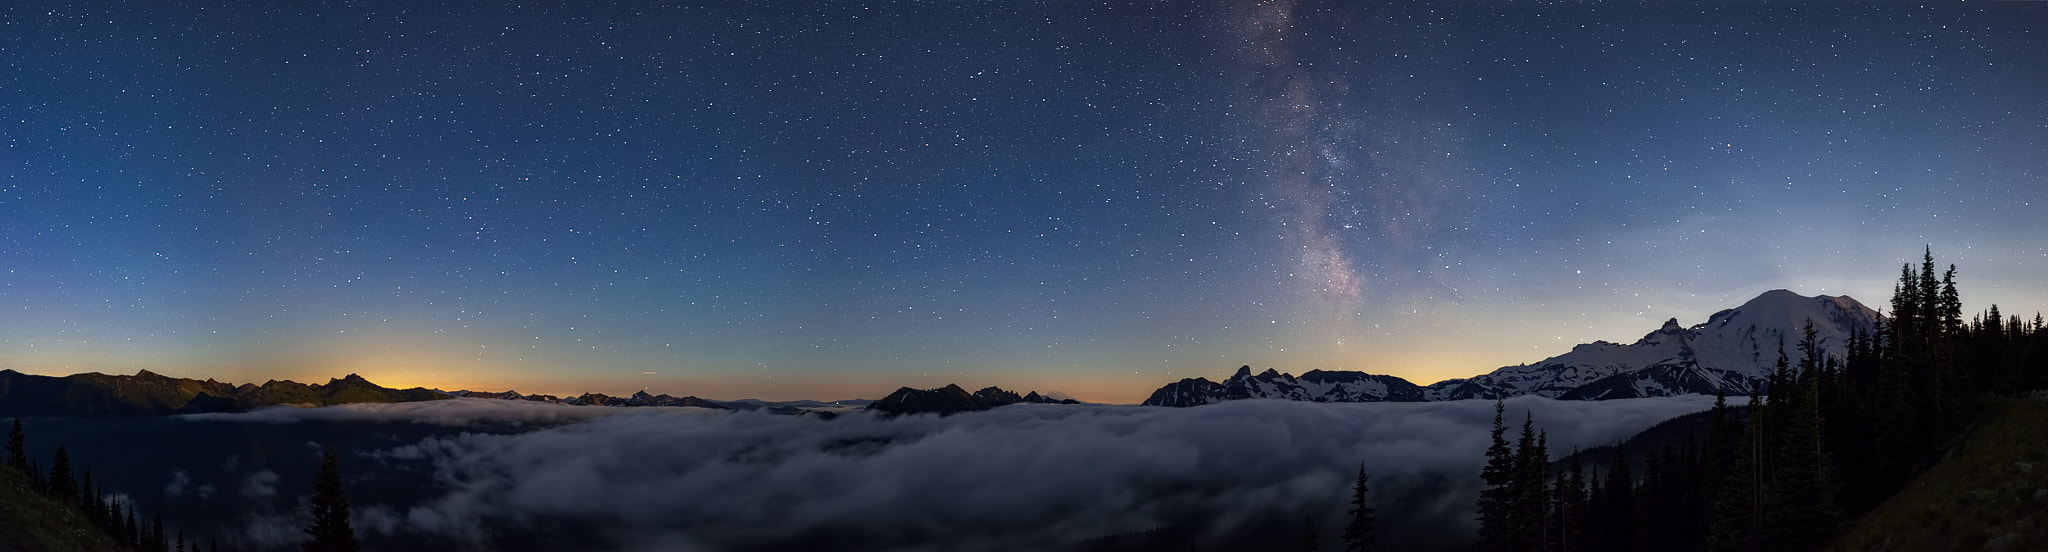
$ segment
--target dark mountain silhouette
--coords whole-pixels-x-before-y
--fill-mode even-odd
[[[1269,398],[1316,402],[1412,402],[1429,400],[1425,389],[1399,377],[1352,371],[1332,371],[1312,370],[1299,377],[1269,369],[1256,375],[1252,375],[1250,366],[1243,366],[1231,377],[1220,383],[1201,378],[1187,378],[1158,389],[1143,403],[1147,405],[1174,406],[1192,406],[1230,400]]]
[[[445,393],[450,396],[456,397],[555,403],[580,406],[635,407],[694,407],[723,410],[746,411],[763,411],[776,414],[802,414],[806,412],[805,406],[822,407],[832,403],[817,401],[792,401],[793,404],[775,403],[755,400],[719,401],[692,396],[676,397],[666,394],[655,395],[643,390],[627,397],[617,397],[599,393],[590,393],[564,398],[539,394],[528,395],[509,390],[501,393],[459,390]]]
[[[1080,404],[1072,399],[1052,399],[1042,396],[1034,391],[1022,396],[995,386],[988,387],[970,394],[956,384],[949,384],[944,387],[926,390],[904,387],[871,404],[866,408],[891,414],[936,413],[944,415],[962,412],[986,410],[997,407],[1021,403],[1061,404]]]
[[[217,381],[167,377],[144,369],[129,376],[86,373],[60,377],[26,374],[12,370],[0,370],[0,416],[55,416],[120,419],[178,414],[243,412],[262,407],[282,405],[319,406],[372,402],[383,403],[439,400],[457,397],[616,407],[667,406],[793,414],[806,413],[805,406],[826,407],[835,403],[817,401],[769,402],[754,400],[724,401],[639,392],[624,398],[594,392],[566,398],[539,394],[523,394],[516,392],[443,391],[421,388],[395,389],[379,386],[353,373],[320,385],[278,380],[237,385]],[[988,400],[1005,404],[1013,402],[1056,402],[1036,396],[1016,397],[1013,393],[1005,397],[993,395]],[[868,401],[853,400],[842,403],[864,404]]]
[[[68,416],[117,419],[182,413],[237,412],[265,406],[282,405],[322,406],[363,402],[403,402],[445,399],[447,394],[420,388],[399,390],[381,387],[353,374],[321,384],[305,384],[286,380],[236,386],[210,379],[204,381],[169,377],[143,370],[131,376],[88,373],[59,377],[24,374],[13,370],[0,370],[0,416]]]

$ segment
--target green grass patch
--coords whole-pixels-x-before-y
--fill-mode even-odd
[[[2048,456],[2048,401],[2032,399],[1992,399],[1987,403],[1970,432],[1948,455],[1886,502],[1857,521],[1828,550],[1848,552],[1900,551],[2023,551],[2048,550],[2048,462],[2041,461]]]

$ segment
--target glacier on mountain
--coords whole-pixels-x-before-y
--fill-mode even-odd
[[[1247,365],[1220,383],[1195,377],[1168,384],[1145,401],[1146,405],[1187,406],[1253,398],[1324,402],[1396,402],[1501,398],[1524,395],[1586,400],[1716,393],[1745,394],[1761,386],[1774,366],[1781,344],[1791,355],[1805,325],[1811,320],[1820,348],[1828,355],[1843,357],[1853,332],[1870,332],[1883,315],[1848,296],[1806,297],[1787,290],[1772,290],[1739,306],[1712,314],[1706,322],[1685,328],[1674,318],[1630,345],[1601,341],[1577,345],[1571,351],[1530,364],[1503,367],[1486,374],[1418,386],[1402,378],[1351,371],[1312,370],[1298,377],[1270,369],[1255,375]]]

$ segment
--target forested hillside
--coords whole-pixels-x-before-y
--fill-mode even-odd
[[[2033,470],[2025,452],[2048,438],[2037,426],[1994,438],[2015,422],[2004,416],[1979,416],[1986,403],[2016,408],[1998,401],[2048,386],[2048,329],[2038,314],[2030,321],[2002,315],[1995,305],[1966,320],[1952,265],[1939,272],[1930,251],[1918,268],[1903,266],[1888,315],[1873,332],[1852,334],[1845,359],[1824,353],[1810,325],[1796,343],[1782,345],[1766,388],[1740,408],[1717,402],[1704,433],[1648,451],[1619,447],[1605,466],[1587,466],[1574,454],[1563,470],[1550,470],[1540,420],[1524,420],[1518,441],[1509,442],[1507,421],[1496,417],[1478,508],[1480,551],[1612,550],[1794,551],[1819,549],[1939,461],[1961,464],[1955,469],[1985,477],[1998,469]],[[2001,508],[2048,509],[2039,487],[2013,488],[1961,482],[1964,476],[1935,472],[1924,494],[1901,495],[1894,508],[1921,512],[1916,526],[1928,543],[1993,538],[1973,534],[2007,526]],[[1955,460],[1991,454],[1956,444],[1970,438],[2007,440],[2020,456],[2003,466],[1975,465],[1993,460]],[[1891,510],[1861,524],[1902,528],[1901,514]],[[1881,544],[1879,549],[1923,549],[1915,545]],[[1983,428],[1970,427],[1971,420],[1989,420]]]

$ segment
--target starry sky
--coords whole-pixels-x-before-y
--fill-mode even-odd
[[[1881,308],[1901,265],[1931,246],[1940,261],[1957,263],[1967,310],[2048,311],[2048,3],[1095,3],[723,2],[673,7],[451,2],[28,2],[0,9],[0,367],[41,374],[153,372],[236,382],[362,375],[384,385],[564,393],[653,391],[728,399],[875,398],[903,385],[1057,390],[1088,401],[1130,402],[1179,377],[1223,377],[1238,367],[1365,370],[1427,383],[1542,359],[1589,340],[1633,341],[1671,317],[1691,325],[1770,289],[1852,296]]]

